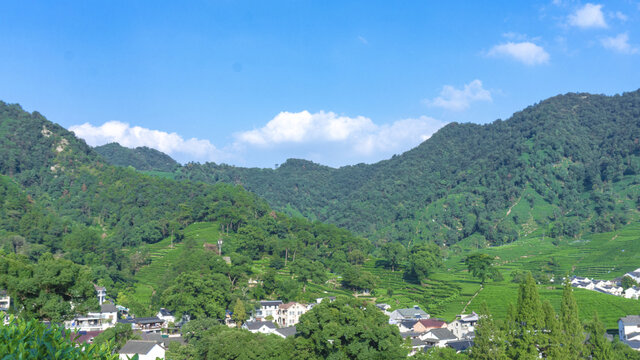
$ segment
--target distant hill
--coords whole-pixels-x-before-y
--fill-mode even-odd
[[[363,164],[335,169],[303,160],[289,160],[276,169],[245,168],[209,163],[201,164],[191,163],[177,169],[177,178],[213,183],[224,182],[239,184],[263,197],[275,208],[289,213],[332,223],[381,241],[396,240],[406,243],[428,239],[450,245],[467,238],[479,244],[485,241],[492,244],[505,243],[534,232],[574,238],[583,232],[604,232],[618,227],[638,217],[640,160],[640,90],[614,96],[571,93],[550,98],[516,113],[506,121],[499,120],[487,125],[450,123],[419,146],[401,155],[370,165]]]
[[[108,162],[113,165],[120,166],[131,166],[138,170],[145,171],[151,171],[174,172],[179,165],[176,161],[169,156],[157,150],[146,147],[138,147],[134,149],[124,147],[116,143],[112,143],[99,146],[93,149],[104,158]]]

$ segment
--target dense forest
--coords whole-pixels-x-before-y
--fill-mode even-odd
[[[267,257],[276,269],[289,263],[296,268],[300,283],[322,279],[328,270],[338,273],[348,271],[354,265],[353,254],[363,257],[372,249],[369,241],[335,226],[286,216],[271,209],[264,200],[238,186],[226,184],[210,184],[171,180],[142,174],[131,168],[108,165],[95,151],[62,127],[52,123],[36,112],[28,114],[18,106],[0,102],[0,228],[0,288],[7,289],[16,302],[16,312],[29,308],[29,315],[38,319],[61,320],[73,315],[68,307],[56,305],[65,299],[95,307],[91,283],[107,286],[111,295],[130,294],[127,290],[134,285],[133,274],[150,259],[137,248],[169,238],[176,242],[182,241],[184,228],[190,224],[205,222],[218,224],[225,244],[222,254],[215,248],[218,238],[207,239],[209,250],[186,243],[187,253],[167,271],[167,281],[154,300],[180,312],[190,311],[195,316],[221,316],[239,294],[251,275],[251,261]],[[202,307],[187,289],[195,283],[206,286],[215,284],[216,302],[210,297],[201,298],[208,306]],[[163,290],[172,286],[179,289],[164,297]],[[135,304],[135,300],[122,298],[120,303]],[[221,255],[231,257],[232,264],[223,261]],[[184,299],[192,300],[186,309]]]
[[[179,165],[176,161],[169,156],[157,150],[146,147],[138,147],[134,149],[128,149],[116,143],[112,143],[99,146],[93,149],[111,164],[119,166],[131,166],[138,170],[145,171],[155,171],[172,172],[176,170]]]
[[[370,165],[362,164],[335,169],[303,160],[290,159],[275,169],[244,168],[226,165],[189,163],[178,168],[174,174],[177,179],[215,183],[239,184],[264,198],[276,209],[292,215],[332,223],[368,237],[377,242],[396,241],[409,244],[417,238],[450,245],[472,236],[478,244],[501,244],[514,241],[523,235],[537,230],[554,237],[575,237],[586,232],[601,232],[613,230],[638,216],[640,160],[640,90],[615,96],[570,93],[545,100],[516,113],[510,119],[485,125],[450,123],[416,148],[387,160]],[[526,211],[510,212],[520,204]]]

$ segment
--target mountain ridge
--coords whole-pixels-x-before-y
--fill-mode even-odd
[[[407,243],[417,239],[431,240],[450,245],[475,234],[491,245],[513,241],[524,234],[523,224],[528,222],[533,231],[556,231],[571,238],[583,232],[611,230],[637,216],[637,199],[629,199],[630,194],[618,195],[609,191],[624,178],[636,178],[640,164],[638,158],[640,90],[613,96],[571,93],[548,98],[513,114],[510,118],[482,125],[470,123],[449,123],[415,148],[376,163],[333,168],[301,159],[289,159],[276,169],[245,168],[213,163],[189,163],[177,169],[175,178],[212,183],[223,182],[239,184],[263,197],[275,208],[290,214],[329,222],[381,241],[397,240]],[[514,219],[510,211],[524,195],[531,205],[524,217]],[[537,200],[553,208],[542,214],[532,208]],[[634,183],[628,191],[635,193],[637,187]]]

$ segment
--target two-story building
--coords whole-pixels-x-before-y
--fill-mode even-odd
[[[619,329],[619,337],[621,341],[627,344],[634,349],[640,351],[640,315],[629,315],[619,319],[618,323]]]
[[[100,312],[89,312],[86,314],[76,316],[75,318],[64,323],[65,328],[81,331],[103,331],[116,325],[118,311],[114,304],[105,303],[100,306]]]
[[[275,300],[271,301],[260,301],[260,308],[256,310],[255,317],[256,319],[263,320],[269,317],[272,319],[274,319],[278,316],[279,306],[284,303],[280,300]]]
[[[277,315],[273,318],[280,327],[287,327],[292,326],[298,323],[300,316],[308,311],[306,305],[301,303],[293,302],[283,304],[279,305]]]
[[[448,329],[459,339],[473,337],[475,332],[475,327],[479,319],[478,315],[473,311],[472,314],[468,315],[465,314],[457,315],[456,320],[447,325],[447,329]]]

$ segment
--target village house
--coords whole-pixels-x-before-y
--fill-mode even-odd
[[[449,329],[445,328],[437,328],[428,331],[418,337],[425,342],[427,346],[445,347],[448,343],[459,339]]]
[[[618,328],[620,340],[628,345],[634,349],[640,351],[640,315],[629,315],[619,319],[618,323],[619,329]]]
[[[276,300],[272,301],[260,301],[260,307],[255,314],[255,318],[259,320],[263,320],[267,318],[267,317],[271,317],[271,319],[275,319],[278,313],[279,307],[284,303],[280,300]]]
[[[11,299],[6,290],[0,290],[0,311],[4,311],[4,312],[8,311],[10,307]]]
[[[301,303],[293,302],[288,303],[279,305],[278,309],[277,314],[274,319],[279,326],[282,327],[292,326],[298,323],[300,316],[308,311],[306,305]]]
[[[456,316],[456,320],[447,325],[447,329],[448,329],[459,339],[466,338],[474,336],[475,328],[478,321],[478,315],[473,311],[471,315],[460,314]]]
[[[165,308],[161,308],[155,316],[164,321],[163,328],[167,328],[169,323],[175,323],[175,318],[173,314]]]
[[[249,331],[253,333],[258,333],[269,334],[274,333],[276,329],[276,325],[271,321],[251,321],[245,322],[242,326],[242,328]]]
[[[403,320],[412,320],[427,319],[431,316],[423,311],[418,305],[414,305],[414,307],[394,310],[389,316],[389,324],[396,324]]]
[[[409,320],[400,320],[396,325],[398,326],[399,330],[401,333],[412,332],[414,327],[417,322],[417,320],[411,319]]]
[[[624,296],[625,298],[634,299],[639,299],[640,297],[640,287],[634,286],[630,288],[629,288],[624,291]]]
[[[80,331],[103,331],[116,325],[118,311],[114,304],[105,303],[100,306],[100,312],[89,312],[85,315],[78,315],[73,320],[65,321],[64,326],[65,328]]]
[[[118,323],[131,324],[133,330],[137,330],[144,333],[159,333],[163,331],[164,321],[158,317],[154,316],[155,317],[145,317],[125,319],[118,319],[117,321]]]
[[[640,268],[639,268],[634,271],[626,274],[624,275],[627,276],[628,276],[638,283],[640,283]]]
[[[165,359],[165,349],[161,346],[155,341],[135,340],[129,340],[120,350],[118,353],[120,359],[125,360],[132,358],[137,354],[139,360],[156,360],[157,358],[161,359]]]

